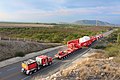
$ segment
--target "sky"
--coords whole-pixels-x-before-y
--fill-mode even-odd
[[[0,21],[4,21],[19,22],[49,22],[47,23],[56,22],[73,22],[77,20],[99,20],[108,22],[116,24],[120,24],[120,0],[0,0]]]

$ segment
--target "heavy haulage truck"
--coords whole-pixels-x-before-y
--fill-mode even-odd
[[[32,75],[31,74],[36,72],[42,68],[42,67],[47,66],[52,64],[52,58],[45,55],[40,55],[42,56],[37,56],[35,60],[31,59],[27,60],[28,61],[23,61],[22,63],[22,67],[21,72],[22,72],[28,75]]]
[[[54,58],[63,59],[70,55],[71,54],[75,51],[84,47],[89,47],[94,41],[98,40],[103,37],[103,34],[99,34],[99,35],[88,37],[90,36],[85,36],[81,38],[73,40],[67,42],[67,49],[64,51],[59,51],[56,55],[55,53]],[[38,56],[34,59],[36,60],[30,59],[26,61],[23,61],[22,63],[22,67],[21,71],[26,74],[29,75],[30,75],[35,72],[36,72],[42,68],[42,67],[47,66],[52,64],[53,60],[53,58],[51,57],[49,57],[45,55],[40,55],[42,56]]]

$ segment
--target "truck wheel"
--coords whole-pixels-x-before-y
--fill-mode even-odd
[[[51,63],[53,62],[49,62],[49,65],[53,64]]]
[[[62,57],[62,61],[64,58],[65,57]]]
[[[34,73],[37,72],[37,68],[36,70],[35,68]]]
[[[38,70],[42,69],[40,68],[42,67],[38,67]]]
[[[46,63],[46,66],[50,64],[48,63]]]
[[[32,73],[32,71],[30,71],[29,74],[30,76]]]

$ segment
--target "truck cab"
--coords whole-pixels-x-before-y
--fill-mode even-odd
[[[22,63],[22,67],[21,72],[22,72],[28,75],[33,73],[34,72],[38,71],[37,70],[37,64],[35,60],[30,59],[26,61],[23,61]]]

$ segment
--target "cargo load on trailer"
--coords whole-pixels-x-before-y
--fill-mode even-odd
[[[90,37],[89,36],[85,36],[81,38],[80,37],[79,41],[82,47],[89,47],[87,46],[91,45],[92,41]]]

